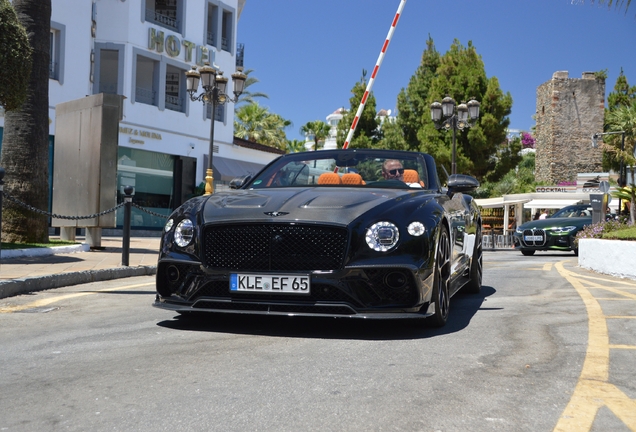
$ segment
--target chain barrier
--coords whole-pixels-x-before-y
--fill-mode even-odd
[[[134,203],[131,203],[133,207],[134,207],[140,210],[153,216],[160,217],[166,219],[168,218],[168,216],[158,213],[151,211]]]
[[[58,219],[73,220],[93,219],[116,211],[120,208],[124,207],[126,203],[123,202],[112,208],[95,214],[83,216],[70,216],[54,214],[34,207],[23,202],[3,191],[2,193],[4,197],[16,204],[29,210],[36,213]],[[167,216],[148,210],[134,203],[131,204],[140,210],[152,215],[164,218],[164,220]]]

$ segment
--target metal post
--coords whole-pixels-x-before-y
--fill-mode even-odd
[[[457,119],[456,115],[453,115],[450,120],[453,133],[452,138],[452,159],[451,174],[455,174],[457,173],[456,168],[456,141]]]
[[[0,236],[1,238],[2,217],[3,196],[3,186],[4,184],[3,180],[5,173],[5,169],[1,167],[0,168]],[[0,244],[0,261],[1,259],[1,242]]]
[[[625,132],[622,132],[621,151],[620,165],[619,174],[619,188],[626,186],[626,172],[624,177],[623,175],[624,165],[624,160],[622,152],[624,152]],[[620,218],[622,207],[622,201],[619,194],[618,205],[618,217]]]
[[[133,186],[124,186],[124,204],[125,202],[124,211],[123,233],[122,246],[122,266],[129,266],[130,235],[131,231],[131,220],[132,200]]]
[[[214,193],[213,176],[213,159],[214,141],[214,137],[215,129],[214,131],[215,121],[215,114],[218,95],[218,89],[216,85],[212,91],[211,98],[211,103],[212,107],[211,112],[211,122],[209,144],[209,150],[208,165],[207,169],[206,178],[205,195],[209,195]]]

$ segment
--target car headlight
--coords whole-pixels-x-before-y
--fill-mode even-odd
[[[426,230],[424,225],[420,222],[415,221],[417,222],[412,222],[407,228],[407,230],[409,234],[416,237],[424,234]]]
[[[555,227],[551,228],[551,231],[555,233],[568,233],[576,229],[578,227],[572,226],[567,226],[565,227]]]
[[[164,227],[164,232],[168,232],[172,228],[174,224],[174,220],[173,219],[169,219],[166,223]]]
[[[378,222],[367,229],[366,234],[366,242],[371,249],[382,252],[388,251],[396,245],[399,239],[399,231],[396,225],[390,222]]]
[[[523,234],[523,229],[522,229],[518,227],[515,229],[515,233],[517,234],[521,234],[519,235]]]
[[[174,240],[176,244],[180,247],[185,247],[191,243],[193,239],[194,235],[194,227],[193,222],[189,219],[184,219],[178,223],[175,229],[174,236]]]

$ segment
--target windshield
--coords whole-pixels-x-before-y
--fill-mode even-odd
[[[586,206],[580,205],[582,206],[569,206],[561,209],[551,216],[551,218],[556,218],[577,217],[592,217],[592,206]]]
[[[296,153],[281,157],[266,168],[248,183],[246,187],[252,189],[319,186],[323,187],[355,187],[412,188],[426,188],[425,181],[428,177],[423,159],[419,153],[364,150],[337,150],[329,151],[322,150],[310,152]]]

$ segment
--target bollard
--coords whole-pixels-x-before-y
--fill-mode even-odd
[[[131,229],[131,218],[133,190],[134,190],[132,186],[124,186],[124,204],[125,202],[124,211],[123,232],[122,247],[122,266],[129,266],[130,235]]]

